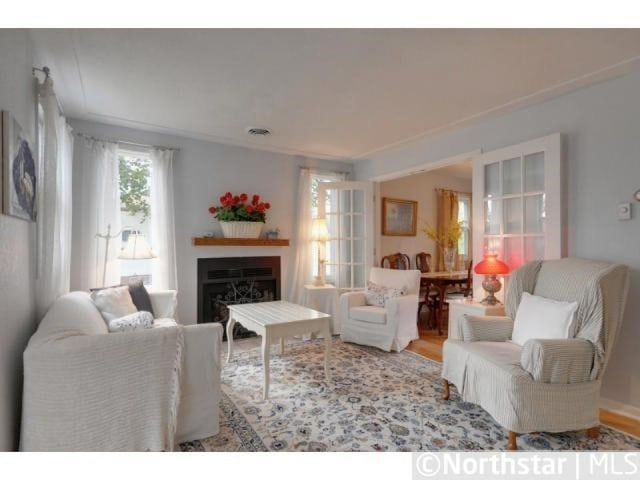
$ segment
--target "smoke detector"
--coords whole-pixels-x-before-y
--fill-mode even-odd
[[[254,127],[249,127],[245,130],[249,135],[258,136],[267,136],[271,134],[271,133],[268,129],[264,128]]]

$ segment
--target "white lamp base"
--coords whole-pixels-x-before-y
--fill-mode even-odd
[[[324,278],[321,277],[323,276],[318,275],[316,276],[314,276],[314,278],[313,285],[316,286],[320,287],[325,285]]]

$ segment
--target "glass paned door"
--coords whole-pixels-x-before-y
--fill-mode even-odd
[[[371,267],[373,258],[373,244],[368,233],[373,231],[373,197],[371,184],[366,182],[327,182],[319,185],[318,189],[319,201],[318,217],[326,219],[330,239],[325,244],[326,272],[326,279],[328,283],[333,283],[341,291],[347,291],[365,288],[368,269]]]
[[[563,256],[565,247],[562,224],[562,198],[561,137],[559,133],[483,154],[474,159],[473,187],[474,263],[480,262],[483,254],[489,252],[495,253],[514,270],[523,264],[532,260],[558,258]],[[480,286],[481,278],[473,283]],[[481,288],[475,294],[482,295]]]

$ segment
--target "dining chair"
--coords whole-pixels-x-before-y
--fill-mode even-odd
[[[427,328],[433,327],[432,323],[435,323],[435,310],[437,306],[436,299],[438,295],[438,290],[431,288],[428,282],[422,281],[419,296],[420,300],[418,308],[417,321],[419,322],[421,313],[424,306],[427,306],[430,314],[428,322]],[[420,252],[415,255],[416,268],[422,272],[420,273],[427,273],[431,271],[431,260],[432,256],[430,253]]]
[[[381,268],[387,268],[401,270],[410,270],[410,257],[407,255],[399,252],[383,257],[381,261]]]

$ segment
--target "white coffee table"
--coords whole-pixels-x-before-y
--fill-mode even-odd
[[[330,382],[329,362],[331,347],[331,315],[324,313],[299,305],[284,301],[275,301],[233,305],[228,307],[230,312],[227,327],[228,351],[227,362],[231,361],[233,350],[233,327],[236,322],[240,323],[246,328],[255,332],[262,337],[262,353],[264,373],[263,399],[267,400],[269,391],[269,372],[270,346],[274,340],[280,339],[281,353],[284,354],[284,338],[309,333],[322,333],[325,341],[325,355],[324,364],[326,380]]]

